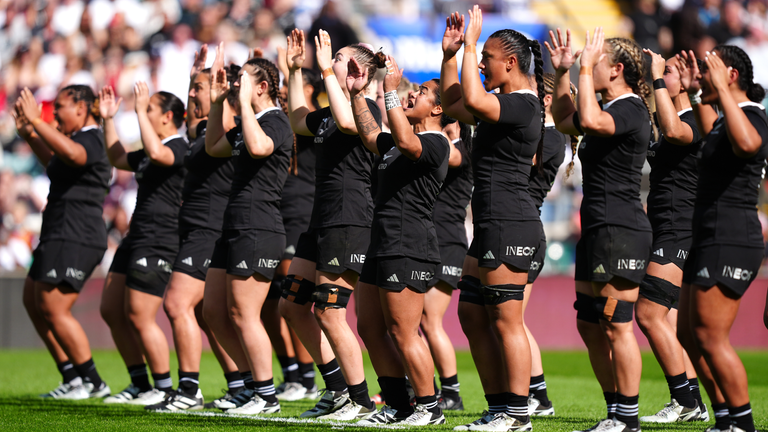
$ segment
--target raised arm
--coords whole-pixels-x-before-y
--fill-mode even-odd
[[[579,109],[579,116],[581,127],[585,134],[604,137],[611,136],[616,132],[616,126],[613,117],[608,113],[603,111],[596,99],[592,72],[603,54],[604,40],[604,34],[602,28],[596,28],[592,38],[587,31],[585,48],[581,54],[581,68],[579,78],[579,93],[577,97]]]
[[[379,126],[369,109],[364,96],[368,78],[368,74],[367,69],[361,68],[355,58],[350,58],[348,65],[348,71],[346,81],[346,85],[352,99],[351,104],[352,111],[357,130],[360,131],[359,135],[364,145],[367,149],[375,154],[380,155],[377,145],[377,139],[381,131]]]
[[[84,147],[60,132],[55,128],[42,120],[40,107],[35,100],[33,94],[28,88],[24,88],[17,102],[18,109],[24,116],[32,126],[42,142],[67,165],[75,167],[80,167],[85,165],[87,161],[87,153]]]
[[[232,148],[226,137],[226,131],[223,124],[224,105],[230,86],[227,81],[226,72],[223,68],[212,70],[212,78],[210,94],[211,100],[211,108],[209,114],[205,139],[206,152],[211,156],[216,157],[230,157]]]
[[[657,88],[654,84],[654,92],[658,124],[661,132],[667,142],[677,145],[685,146],[693,142],[694,135],[691,127],[680,119],[675,106],[666,87]],[[660,79],[663,80],[666,69],[666,62],[662,56],[648,49],[642,50],[652,58],[651,73],[653,82]]]
[[[207,58],[207,50],[208,52],[207,44],[203,44],[200,49],[200,52],[195,52],[195,56],[190,73],[190,82],[188,92],[187,112],[188,114],[185,120],[190,138],[196,138],[196,127],[200,120],[191,114],[195,112],[195,104],[193,99],[189,96],[194,86],[195,79],[200,72],[204,69]]]
[[[484,121],[494,124],[498,122],[500,114],[500,104],[497,97],[487,92],[483,85],[478,72],[476,46],[482,30],[482,12],[476,4],[469,12],[469,24],[464,35],[464,54],[462,68],[461,88],[464,106],[468,112]]]
[[[20,110],[18,103],[14,107],[12,114],[14,118],[16,127],[19,135],[28,143],[41,164],[46,167],[53,156],[53,152],[43,143],[39,136],[35,131],[33,126]]]
[[[114,116],[117,112],[122,101],[122,97],[116,101],[113,89],[109,86],[105,86],[99,93],[99,109],[103,122],[106,151],[110,163],[115,167],[122,170],[133,171],[128,163],[127,156],[124,146],[120,143],[114,122]]]
[[[688,94],[699,131],[702,137],[709,133],[712,129],[716,120],[718,119],[718,114],[712,106],[708,105],[704,105],[700,103],[699,93],[701,89],[700,82],[700,72],[694,51],[682,52],[676,56],[676,66],[681,78],[681,84]]]
[[[315,37],[316,57],[318,65],[321,70],[332,115],[339,130],[343,133],[351,135],[358,135],[350,104],[338,80],[333,73],[332,66],[334,62],[330,36],[326,31],[320,30],[319,35]]]
[[[464,42],[464,16],[456,12],[446,18],[446,29],[442,40],[443,58],[441,69],[440,87],[441,103],[444,111],[447,115],[456,119],[466,124],[475,124],[474,118],[470,112],[465,108],[462,97],[461,84],[459,80],[457,61],[456,54]]]
[[[741,158],[748,158],[754,156],[760,149],[763,143],[762,138],[750,121],[733,96],[729,86],[738,80],[738,70],[726,66],[714,50],[705,57],[705,62],[709,69],[712,85],[717,92],[725,120],[726,130],[734,153]]]
[[[556,129],[562,133],[570,135],[580,135],[583,133],[574,126],[573,117],[576,112],[576,108],[571,97],[570,90],[570,75],[569,71],[575,62],[576,57],[573,53],[571,45],[571,34],[570,29],[566,29],[566,37],[563,38],[562,31],[558,28],[556,37],[554,32],[549,32],[552,45],[545,41],[545,45],[550,54],[552,65],[556,72],[554,93],[551,108],[551,113],[556,126]]]
[[[246,72],[240,76],[239,102],[241,107],[241,121],[243,138],[245,146],[251,157],[258,159],[266,157],[272,154],[274,149],[274,141],[264,132],[255,116],[251,102],[253,89],[252,88],[251,77]]]
[[[175,156],[172,150],[164,145],[150,122],[147,112],[150,99],[148,87],[145,82],[137,82],[134,87],[135,105],[135,109],[138,118],[140,133],[145,153],[153,164],[168,167],[173,165],[175,161]],[[167,116],[172,116],[171,112],[163,114]]]
[[[422,152],[422,146],[421,141],[415,133],[403,110],[397,95],[397,89],[400,83],[402,76],[402,70],[399,69],[395,59],[391,56],[387,56],[387,71],[384,81],[385,100],[387,111],[386,111],[392,136],[397,147],[403,155],[412,160],[418,160]],[[388,97],[390,101],[386,101]]]
[[[291,34],[287,39],[286,61],[288,82],[288,113],[292,130],[297,134],[307,136],[314,136],[313,132],[308,129],[306,122],[306,117],[310,112],[303,89],[304,85],[302,73],[301,69],[306,58],[305,39],[305,35],[302,30],[294,29]]]

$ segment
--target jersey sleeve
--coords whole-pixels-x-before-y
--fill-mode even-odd
[[[538,99],[527,93],[514,93],[510,94],[495,94],[500,104],[500,111],[498,124],[508,125],[514,127],[525,127],[531,124],[534,116],[541,116],[541,107]]]
[[[238,122],[238,125],[234,127],[227,132],[226,131],[226,136],[227,140],[232,147],[235,147],[238,138],[241,134],[242,132],[242,128]]]
[[[757,131],[761,137],[764,146],[768,140],[768,124],[766,121],[766,115],[758,110],[759,108],[755,109],[749,109],[744,111],[748,119],[752,125]]]
[[[266,135],[272,139],[275,150],[281,143],[285,142],[286,138],[291,132],[290,128],[286,123],[281,121],[278,115],[274,114],[263,115],[258,121],[260,126]]]
[[[693,139],[692,139],[691,143],[695,143],[699,142],[702,138],[696,122],[695,117],[692,111],[689,111],[681,116],[680,118],[683,123],[687,125],[691,128],[692,132]]]
[[[378,126],[381,128],[382,122],[382,115],[381,111],[379,107],[374,100],[368,99],[370,98],[365,98],[368,108],[375,120]]]
[[[450,148],[448,140],[444,136],[430,133],[417,135],[422,144],[422,151],[417,163],[431,168],[438,168],[446,161],[450,153]]]
[[[383,132],[378,135],[376,142],[376,145],[380,155],[384,155],[395,146],[395,142],[391,134]]]
[[[188,142],[182,138],[176,138],[165,144],[173,152],[174,156],[174,161],[172,165],[174,167],[183,165],[186,153],[189,148]]]
[[[328,107],[308,113],[305,120],[308,130],[314,135],[316,135],[318,130],[324,119],[331,116],[330,108]]]
[[[137,171],[140,163],[146,156],[144,150],[137,150],[127,154],[127,161],[132,171]]]
[[[73,134],[72,140],[83,147],[86,152],[87,158],[85,166],[89,166],[96,162],[102,160],[105,150],[102,132],[96,129],[82,133]]]
[[[615,124],[615,130],[614,135],[623,135],[638,131],[643,127],[644,122],[649,122],[650,120],[648,116],[647,109],[641,100],[633,98],[617,101],[604,111],[612,116]]]

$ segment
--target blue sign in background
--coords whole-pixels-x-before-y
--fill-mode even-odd
[[[411,20],[400,18],[383,17],[369,19],[367,23],[369,28],[377,35],[376,48],[383,47],[384,53],[393,55],[409,80],[416,83],[420,83],[433,78],[439,78],[442,58],[442,39],[445,29],[445,19],[422,18]],[[547,28],[544,24],[516,22],[497,15],[483,15],[483,30],[479,39],[478,54],[482,44],[494,31],[510,28],[518,31],[531,38],[538,39],[542,44],[547,36]]]

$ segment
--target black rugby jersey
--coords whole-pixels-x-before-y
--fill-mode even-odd
[[[168,167],[152,164],[144,149],[128,153],[127,160],[131,170],[135,172],[135,176],[138,186],[136,207],[131,220],[129,233],[133,247],[157,245],[168,247],[178,247],[178,221],[185,170],[183,165],[186,152],[189,146],[186,140],[179,135],[173,135],[162,140],[162,144],[171,149],[174,155],[173,165]]]
[[[433,218],[440,246],[453,245],[468,246],[464,225],[466,217],[466,209],[469,204],[472,194],[472,178],[471,163],[466,146],[460,138],[453,143],[462,156],[461,166],[454,168],[449,168],[441,189],[434,204]]]
[[[289,197],[307,195],[313,198],[315,189],[315,179],[316,151],[313,137],[295,135],[296,143],[296,154],[291,156],[296,158],[297,168],[297,174],[294,174],[289,168],[289,173],[286,179],[282,195],[283,199],[289,199]]]
[[[762,138],[762,144],[757,154],[748,158],[741,158],[734,154],[726,129],[724,118],[717,119],[710,133],[704,137],[698,157],[699,177],[693,219],[693,246],[720,244],[763,247],[762,228],[757,216],[758,189],[764,175],[768,153],[768,119],[762,106],[751,101],[739,104],[750,122]]]
[[[231,189],[231,185],[234,168],[232,158],[216,158],[207,154],[205,148],[205,136],[207,121],[203,120],[197,125],[197,137],[187,151],[184,161],[184,165],[187,170],[182,193],[182,204],[179,217],[179,226],[182,231],[194,228],[202,228],[220,230],[223,223],[223,216]]]
[[[368,227],[371,223],[373,212],[373,203],[370,188],[374,155],[365,148],[358,135],[348,135],[338,130],[337,126],[332,116],[330,106],[307,114],[306,121],[308,129],[313,132],[316,145],[316,167],[315,196],[310,227],[317,228],[343,225]],[[381,111],[374,101],[366,98],[367,106],[379,126],[381,126]]]
[[[472,199],[473,221],[500,220],[539,220],[539,215],[534,201],[529,194],[528,189],[532,161],[538,147],[541,135],[541,106],[538,98],[531,90],[521,90],[508,94],[496,94],[500,105],[500,114],[498,123],[492,124],[478,119],[472,154],[473,175],[475,188]]]
[[[81,167],[71,167],[54,154],[47,167],[46,171],[51,183],[46,207],[44,211],[40,237],[40,243],[52,240],[66,240],[89,246],[100,248],[107,248],[107,236],[106,227],[103,217],[103,204],[109,185],[112,168],[106,155],[103,134],[97,126],[88,126],[72,134],[70,138],[85,149],[87,156],[86,164]]]
[[[279,108],[273,107],[256,114],[257,119],[265,134],[273,140],[274,149],[272,154],[266,157],[257,159],[251,156],[244,144],[241,125],[237,126],[225,134],[232,147],[232,155],[235,160],[232,187],[224,217],[223,229],[255,229],[280,233],[285,233],[280,210],[280,201],[283,188],[287,175],[293,143],[293,136],[288,118]]]
[[[608,225],[622,226],[640,231],[651,231],[651,227],[640,198],[642,170],[652,135],[652,130],[646,106],[638,96],[631,93],[620,96],[603,106],[603,110],[613,117],[615,124],[614,136],[604,137],[585,135],[577,152],[582,164],[584,197],[581,206],[581,218],[582,230]]]
[[[536,165],[532,166],[529,183],[529,192],[537,207],[540,213],[543,202],[553,185],[559,169],[563,162],[565,157],[565,149],[570,143],[570,137],[556,130],[554,124],[549,124],[545,128],[543,155],[543,160],[541,164],[542,169],[541,176]]]
[[[683,146],[670,143],[662,136],[659,142],[651,143],[647,153],[647,159],[651,167],[650,180],[650,190],[647,200],[647,213],[654,232],[669,231],[690,231],[692,227],[692,218],[698,178],[696,163],[696,156],[701,143],[701,138],[692,109],[689,108],[678,113],[680,120],[689,126],[693,132],[693,140],[690,145]]]
[[[418,160],[414,161],[401,154],[390,133],[380,133],[377,139],[377,146],[381,155],[381,161],[377,168],[378,187],[371,233],[371,243],[367,257],[407,257],[435,263],[440,263],[439,245],[432,217],[433,206],[447,173],[450,150],[448,139],[440,132],[424,132],[417,135],[422,145],[422,152]]]

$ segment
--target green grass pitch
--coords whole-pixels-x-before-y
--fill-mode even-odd
[[[170,414],[148,413],[140,407],[105,405],[99,401],[70,401],[40,400],[37,395],[55,388],[60,378],[49,355],[44,350],[0,350],[0,431],[79,431],[87,430],[154,431],[185,430],[208,431],[250,427],[260,431],[313,431],[339,429],[359,429],[351,425],[314,422],[296,423],[295,416],[314,405],[312,401],[289,402],[283,404],[281,413],[259,418],[234,418],[212,411],[193,414]],[[590,368],[586,352],[555,352],[543,353],[543,359],[549,394],[554,403],[557,416],[548,418],[533,418],[534,431],[569,431],[587,428],[604,416],[605,408],[602,394]],[[458,352],[458,370],[466,412],[446,412],[447,425],[427,428],[431,430],[449,430],[454,426],[475,420],[487,405],[469,352]],[[763,431],[768,425],[768,352],[740,351],[750,379],[750,393],[757,427]],[[640,395],[640,415],[649,415],[659,410],[670,396],[663,375],[651,353],[643,353],[644,369]],[[96,351],[94,358],[102,376],[116,393],[130,382],[117,351]],[[221,371],[210,351],[203,354],[201,384],[206,401],[219,397],[225,384]],[[645,431],[703,431],[708,425],[701,422],[666,425],[642,425]],[[375,375],[368,361],[366,372],[371,392],[379,391]],[[175,358],[172,354],[172,369],[175,381]],[[275,369],[279,380],[279,367],[275,363]]]

